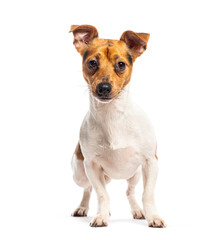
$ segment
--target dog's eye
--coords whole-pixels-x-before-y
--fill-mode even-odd
[[[96,70],[98,67],[98,65],[96,61],[94,60],[90,60],[90,62],[89,60],[87,64],[89,69]]]
[[[121,61],[117,63],[116,69],[117,71],[121,71],[125,70],[126,66],[125,62],[123,62]]]

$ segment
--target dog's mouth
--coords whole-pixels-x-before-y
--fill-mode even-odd
[[[111,94],[108,95],[110,96],[99,96],[96,92],[92,91],[91,93],[94,98],[99,102],[104,103],[108,103],[112,101],[116,96],[115,96]]]
[[[120,95],[122,91],[116,92],[110,92],[112,93],[107,96],[99,96],[96,91],[91,91],[92,96],[99,102],[104,103],[108,103],[116,99],[120,98]]]
[[[100,102],[107,103],[112,101],[114,99],[111,97],[102,97],[95,95],[95,98]]]

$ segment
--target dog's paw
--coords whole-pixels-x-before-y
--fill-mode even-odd
[[[132,211],[133,218],[136,219],[145,219],[145,217],[142,210],[140,209],[136,209]]]
[[[94,217],[90,223],[90,226],[93,227],[104,227],[108,226],[108,217],[104,216],[98,214],[96,217]]]
[[[71,215],[71,216],[76,217],[86,217],[88,212],[88,208],[82,207],[78,207]]]
[[[165,228],[166,226],[165,222],[159,217],[152,217],[154,218],[150,218],[148,221],[148,225],[149,227],[160,228]]]

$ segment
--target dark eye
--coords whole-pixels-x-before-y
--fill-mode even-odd
[[[90,62],[89,60],[87,64],[89,69],[96,70],[98,67],[98,65],[96,61],[94,60],[90,60]]]
[[[126,68],[126,64],[123,62],[121,61],[117,63],[116,71],[117,70],[118,71],[122,71]]]

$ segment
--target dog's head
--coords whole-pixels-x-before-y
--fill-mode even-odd
[[[83,58],[83,74],[85,79],[88,84],[92,94],[101,101],[106,102],[118,96],[119,94],[130,81],[133,63],[137,57],[141,55],[146,49],[150,34],[144,33],[137,33],[130,31],[125,31],[119,40],[110,40],[98,38],[98,32],[95,27],[88,25],[72,25],[70,31],[74,36],[74,43],[76,50],[80,53]]]

